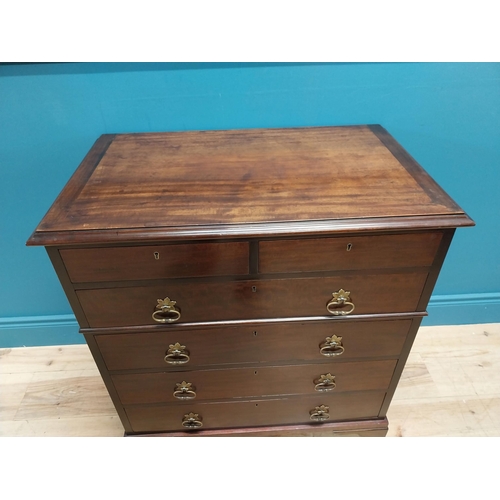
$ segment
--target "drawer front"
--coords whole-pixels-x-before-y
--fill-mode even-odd
[[[331,395],[324,395],[309,397],[267,400],[217,403],[204,403],[157,406],[139,406],[125,408],[128,417],[134,432],[153,432],[183,430],[188,430],[182,424],[185,415],[194,414],[201,418],[202,429],[216,428],[232,428],[252,426],[280,425],[313,423],[310,412],[319,413],[316,409],[327,405],[329,418],[324,422],[331,422],[351,419],[368,418],[374,418],[378,416],[386,392],[350,392]]]
[[[164,332],[94,335],[108,370],[113,371],[120,370],[147,369],[164,370],[168,367],[173,370],[190,369],[194,366],[200,366],[288,362],[299,361],[324,362],[358,358],[391,357],[399,356],[411,324],[411,320],[373,321],[354,322],[350,321],[339,321],[333,319],[319,322],[299,322],[265,325],[255,325],[188,330],[184,328],[166,328]],[[184,345],[189,355],[189,361],[184,365],[172,365],[164,362],[169,346],[177,343]],[[339,347],[328,343],[327,339],[337,335]]]
[[[156,324],[152,316],[159,299],[167,297],[176,302],[176,306],[181,312],[179,322],[191,322],[267,318],[321,316],[329,315],[325,306],[333,299],[333,293],[343,289],[350,292],[350,301],[355,307],[355,314],[402,312],[413,312],[417,310],[419,299],[427,277],[427,273],[403,273],[395,274],[349,275],[321,278],[308,278],[273,280],[196,283],[174,282],[170,284],[145,287],[105,288],[76,291],[90,327],[133,326]]]
[[[60,253],[72,282],[76,283],[85,282],[97,282],[131,280],[140,280],[191,277],[238,275],[249,274],[249,247],[248,242],[229,242],[227,243],[203,243],[162,245],[102,248],[74,249],[62,249]]]
[[[386,390],[389,385],[397,360],[376,361],[273,367],[236,368],[232,369],[114,375],[112,379],[121,401],[125,405],[159,403],[169,403],[184,400],[194,400],[198,401],[303,394],[313,395],[318,393],[372,390]]]
[[[408,234],[328,238],[265,241],[259,242],[259,273],[283,273],[346,270],[379,269],[407,267],[427,267],[432,265],[442,238],[442,232]]]

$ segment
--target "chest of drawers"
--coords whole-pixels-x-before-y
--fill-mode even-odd
[[[381,126],[366,126],[104,135],[99,138],[28,241],[28,245],[45,246],[128,435],[296,435],[318,433],[353,435],[385,435],[388,428],[386,414],[456,227],[474,225],[470,219]]]

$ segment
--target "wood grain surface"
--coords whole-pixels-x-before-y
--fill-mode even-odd
[[[281,323],[268,325],[260,324],[211,328],[166,328],[161,331],[146,333],[131,333],[96,335],[96,340],[108,370],[163,370],[169,368],[164,359],[168,346],[179,342],[189,350],[190,362],[185,365],[170,366],[172,370],[180,370],[203,366],[228,366],[236,364],[265,364],[281,362],[320,362],[352,360],[358,358],[395,357],[399,356],[412,320],[349,322],[334,321]],[[344,350],[341,356],[325,357],[320,352],[320,347],[326,338],[333,335],[341,337]],[[240,349],[233,349],[236,341]]]
[[[66,231],[109,231],[108,239],[114,235],[113,230],[192,227],[203,225],[239,225],[262,223],[404,217],[438,215],[463,217],[464,213],[404,151],[381,127],[355,126],[351,127],[331,127],[134,134],[106,136],[98,142],[41,223],[29,243],[44,244],[50,240],[50,234]]]
[[[355,419],[383,421],[453,233],[449,228],[474,224],[461,209],[381,126],[368,126],[105,135],[98,140],[27,243],[48,245],[51,257],[126,432],[181,431],[183,413],[203,413],[204,429],[310,424],[309,413],[315,406],[330,405],[330,421]],[[306,322],[335,324],[335,313],[355,312],[337,323],[365,324],[352,332],[361,351],[340,360],[306,359],[263,362],[261,353],[253,366],[239,366],[226,351],[232,366],[157,367],[156,359],[134,372],[109,372],[107,363],[127,364],[132,356],[128,334],[148,342],[159,330],[157,305],[168,298],[176,304],[178,324],[164,326],[164,333],[194,332],[194,338],[207,328],[264,325]],[[97,390],[92,374],[72,372],[68,386],[62,389],[63,403],[56,404],[58,418],[86,411],[84,401]],[[29,382],[15,418],[30,419],[37,402],[54,398],[59,390],[45,384],[46,374],[36,374]],[[367,339],[366,327],[377,318],[399,320],[398,327],[379,336],[388,348],[377,358],[363,356],[378,339]],[[180,381],[192,382],[200,396],[193,402],[173,401],[173,392]],[[338,378],[335,392],[314,394],[314,381],[327,372]],[[100,353],[99,343],[113,347],[111,338],[123,342],[117,355]],[[279,339],[271,331],[271,359],[279,359]],[[220,347],[219,337],[210,347],[204,338],[194,349]],[[164,358],[166,345],[157,353],[159,338],[155,336],[154,355]],[[292,338],[290,354],[302,341]],[[238,340],[223,336],[238,351]],[[106,415],[106,397],[97,405],[101,408]],[[294,238],[278,241],[283,233]],[[307,239],[317,233],[328,237]],[[383,432],[379,424],[370,431]],[[205,234],[205,241],[191,241]],[[310,349],[319,350],[317,339]]]
[[[329,407],[330,420],[335,421],[363,418],[372,418],[377,417],[384,396],[384,392],[373,391],[364,393],[361,398],[359,394],[352,392],[295,398],[266,399],[249,401],[214,403],[192,403],[187,405],[155,406],[132,406],[125,408],[134,432],[173,430],[186,430],[182,425],[183,416],[191,412],[199,414],[203,420],[203,427],[208,429],[212,428],[245,427],[292,424],[304,424],[311,423],[310,412],[318,406],[325,405]]]
[[[480,324],[475,325],[422,327],[419,331],[406,367],[388,413],[389,423],[388,437],[428,436],[481,436],[500,437],[500,388],[497,375],[500,368],[500,324]],[[0,349],[0,436],[123,436],[123,427],[118,417],[87,345]],[[312,434],[306,429],[287,430],[282,427],[274,433],[278,435],[315,436],[336,435],[331,428],[319,434]],[[92,398],[88,398],[86,390],[80,391],[82,381],[95,392]],[[64,415],[58,414],[60,405],[65,406]],[[55,371],[60,374],[49,378]]]
[[[323,393],[325,394],[353,391],[386,390],[389,385],[397,360],[385,360],[317,365],[292,365],[277,367],[265,367],[237,368],[218,370],[201,370],[181,372],[167,372],[112,375],[112,379],[123,405],[159,403],[175,403],[179,401],[173,394],[178,384],[185,381],[195,387],[196,396],[193,401],[216,400],[234,400],[246,398],[303,394],[307,395],[324,394],[314,388],[321,375],[331,374],[335,379],[335,389]]]
[[[346,275],[323,278],[307,278],[193,283],[173,282],[163,285],[78,290],[77,295],[91,327],[106,327],[156,324],[152,317],[158,300],[167,297],[174,301],[181,312],[180,322],[187,322],[313,316],[327,315],[326,304],[333,299],[333,293],[343,289],[351,292],[350,298],[355,305],[355,314],[406,312],[415,312],[427,277],[426,272],[410,273]]]
[[[418,267],[431,266],[442,238],[442,233],[438,231],[433,233],[420,233],[389,235],[365,236],[356,236],[332,238],[291,239],[262,241],[259,244],[259,273],[274,273],[374,269],[394,268],[411,266]]]
[[[172,245],[157,245],[71,249],[61,249],[60,253],[72,283],[134,280],[144,280],[168,278],[220,276],[249,274],[249,242],[228,242],[226,243],[200,243]]]

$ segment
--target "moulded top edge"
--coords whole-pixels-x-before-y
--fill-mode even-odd
[[[35,231],[26,244],[30,246],[51,246],[107,244],[130,242],[166,241],[212,239],[275,237],[321,235],[340,235],[350,233],[360,233],[385,231],[392,232],[444,229],[475,226],[474,221],[464,213],[450,215],[407,217],[373,218],[337,220],[327,220],[304,222],[286,222],[251,224],[213,225],[152,228],[139,228],[96,230],[85,230],[66,232],[41,232]]]

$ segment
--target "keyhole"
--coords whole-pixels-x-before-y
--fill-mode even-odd
[[[157,260],[159,260],[160,256],[159,252],[154,252],[154,258]]]
[[[349,243],[348,242],[346,250],[349,251],[351,251],[352,247],[352,245],[353,244]]]
[[[256,292],[257,291],[257,287],[256,286],[252,286],[252,292]]]
[[[256,336],[257,336],[257,331],[253,331],[253,335]]]
[[[254,371],[254,373],[256,376],[258,372],[256,371]]]

